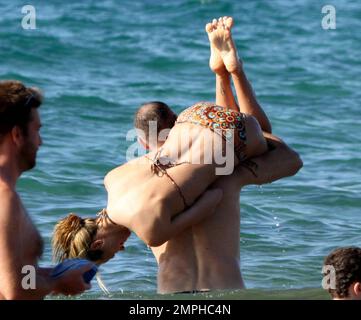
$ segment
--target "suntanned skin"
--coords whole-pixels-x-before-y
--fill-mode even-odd
[[[243,186],[251,184],[262,184],[271,182],[284,177],[294,175],[302,165],[298,155],[275,136],[265,134],[275,149],[262,156],[251,160],[259,167],[255,171],[258,177],[254,177],[247,169],[239,166],[231,176],[219,178],[212,187],[219,188],[223,191],[222,199],[215,209],[215,213],[206,217],[203,221],[180,234],[159,247],[151,247],[159,265],[158,274],[158,293],[168,293],[198,290],[229,289],[244,288],[240,267],[240,212],[239,195]]]
[[[8,228],[3,236],[1,236],[0,245],[2,249],[0,253],[0,263],[1,267],[0,282],[4,284],[1,291],[6,292],[12,292],[11,286],[16,286],[16,283],[21,283],[22,276],[21,271],[22,266],[27,265],[36,266],[38,260],[42,253],[43,244],[40,236],[22,205],[19,197],[16,192],[5,184],[1,182],[0,192],[0,196],[2,200],[2,205],[0,209],[0,228],[2,233],[3,229]],[[0,294],[0,299],[5,299],[5,295]],[[18,267],[13,269],[14,264]],[[16,240],[12,235],[16,235]],[[33,246],[28,246],[30,242]],[[11,283],[6,279],[11,279]],[[13,298],[11,295],[7,298]]]
[[[154,246],[158,246],[192,225],[200,221],[213,212],[215,206],[219,201],[222,195],[219,190],[206,190],[219,176],[215,175],[216,164],[204,164],[203,159],[200,164],[182,163],[191,161],[194,150],[200,153],[202,159],[210,153],[209,148],[203,148],[204,136],[214,142],[215,148],[221,149],[223,142],[222,138],[210,130],[197,125],[185,123],[175,125],[170,132],[168,137],[163,146],[163,154],[168,155],[173,154],[175,148],[181,156],[175,161],[183,164],[167,169],[168,174],[172,177],[182,191],[190,208],[186,210],[181,196],[171,181],[167,176],[159,176],[151,171],[151,163],[149,159],[142,157],[133,160],[113,170],[105,176],[104,183],[108,193],[108,199],[107,212],[111,219],[116,223],[124,226],[135,232],[145,243]],[[188,133],[193,138],[191,147],[182,146],[178,139]],[[251,132],[255,127],[252,118],[248,141],[254,138]],[[265,152],[267,144],[261,145],[261,153]],[[154,151],[145,156],[154,159]],[[234,162],[236,165],[238,160],[234,158]]]
[[[135,232],[146,244],[153,246],[159,246],[185,229],[197,223],[213,212],[216,204],[220,201],[223,193],[219,190],[205,190],[220,176],[216,176],[216,155],[221,153],[224,141],[220,136],[209,129],[198,125],[187,123],[181,123],[175,125],[170,131],[167,139],[162,147],[162,155],[168,156],[178,163],[184,163],[166,170],[180,188],[190,208],[186,209],[181,196],[171,180],[166,175],[160,176],[151,172],[151,161],[147,158],[154,159],[155,152],[133,160],[113,170],[105,176],[104,183],[108,193],[108,200],[107,211],[110,218],[116,223],[124,226]],[[250,115],[246,117],[245,123],[247,135],[247,148],[246,153],[248,157],[255,156],[266,152],[267,146],[260,127],[256,119]],[[200,164],[195,164],[192,160],[195,153],[200,155]],[[185,136],[189,136],[190,143],[185,144],[179,141]],[[211,164],[208,164],[203,160],[212,154]],[[213,149],[203,143],[209,141],[213,142]],[[232,154],[234,165],[238,164],[237,158]]]
[[[15,189],[16,182],[22,172],[31,168],[35,165],[35,160],[37,151],[42,142],[40,137],[39,130],[41,126],[38,110],[32,109],[32,120],[29,124],[27,137],[24,136],[18,127],[13,128],[11,133],[7,134],[0,143],[0,299],[41,299],[51,292],[56,293],[62,293],[67,295],[80,293],[91,287],[82,280],[82,274],[91,268],[91,264],[80,269],[69,272],[64,276],[55,280],[50,277],[51,268],[39,268],[38,261],[43,249],[43,242],[22,203],[20,198]],[[36,271],[36,289],[24,290],[21,285],[23,277],[29,273],[22,274],[22,268],[27,265],[35,267]]]
[[[162,155],[168,156],[182,164],[168,169],[168,173],[182,190],[188,204],[193,204],[189,209],[185,208],[182,198],[170,179],[164,175],[159,176],[151,171],[151,162],[148,158],[154,158],[155,150],[147,155],[133,160],[111,171],[103,180],[108,193],[108,202],[107,211],[110,218],[116,223],[124,226],[135,232],[145,243],[151,246],[159,264],[158,291],[162,293],[204,289],[241,288],[243,283],[239,267],[239,193],[242,186],[247,184],[269,182],[285,176],[294,174],[300,168],[300,161],[297,154],[292,151],[276,137],[262,133],[259,125],[252,113],[259,117],[264,126],[264,130],[271,130],[268,118],[262,118],[263,110],[250,97],[252,90],[247,80],[238,73],[242,72],[237,59],[235,69],[231,72],[242,112],[244,103],[250,115],[246,123],[248,144],[247,156],[251,157],[263,154],[267,147],[259,138],[259,134],[266,137],[269,143],[274,145],[276,153],[269,152],[266,158],[255,159],[254,164],[263,166],[262,170],[255,169],[258,179],[242,167],[237,167],[232,177],[228,176],[217,181],[215,159],[209,164],[188,164],[193,154],[198,152],[203,160],[211,151],[203,146],[204,136],[213,141],[216,148],[222,149],[223,139],[208,129],[192,124],[176,124],[171,130],[166,141],[162,146]],[[218,55],[214,54],[211,59],[211,64],[225,55],[232,58],[226,59],[226,67],[230,67],[234,61],[235,49],[230,37],[219,34],[218,45],[229,47],[228,52],[221,48],[211,47],[218,50]],[[232,91],[226,86],[228,71],[217,73],[217,102],[224,106],[232,99],[237,107],[233,97],[226,94]],[[186,135],[190,136],[192,143],[187,145],[179,143],[180,138]],[[224,198],[218,208],[218,215],[209,219],[222,198]],[[176,152],[180,156],[176,158],[172,157]],[[211,38],[218,35],[209,33]],[[208,221],[200,224],[208,216]],[[233,163],[238,164],[236,157]]]
[[[159,247],[151,247],[159,265],[158,274],[158,293],[184,292],[197,290],[228,289],[239,289],[244,288],[240,267],[240,210],[239,195],[243,186],[251,184],[259,184],[268,183],[296,173],[303,164],[297,154],[276,137],[270,134],[271,126],[265,114],[255,99],[252,89],[238,61],[235,47],[230,36],[230,30],[233,24],[233,20],[226,17],[219,21],[215,20],[206,26],[211,46],[210,68],[216,73],[216,105],[228,106],[234,109],[239,110],[234,98],[230,84],[230,74],[235,86],[241,111],[254,115],[263,126],[264,134],[269,143],[274,149],[259,157],[251,159],[257,166],[255,170],[257,177],[242,166],[238,166],[232,175],[220,178],[212,186],[223,190],[223,196],[214,213],[199,223],[186,230]],[[219,37],[229,39],[226,41],[220,41]],[[226,48],[221,52],[224,42]]]

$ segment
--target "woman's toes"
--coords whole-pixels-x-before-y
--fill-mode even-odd
[[[205,28],[207,33],[208,33],[212,32],[213,28],[213,27],[212,23],[207,23]]]
[[[218,23],[217,19],[213,19],[212,24],[212,25],[215,30],[217,27],[217,23]]]
[[[231,17],[227,17],[227,19],[225,21],[225,25],[226,25],[228,29],[232,28],[233,24],[233,18]]]

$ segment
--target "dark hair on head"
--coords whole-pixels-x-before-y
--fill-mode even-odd
[[[154,102],[149,102],[142,104],[136,112],[135,117],[134,124],[136,128],[142,130],[144,133],[147,140],[149,137],[149,121],[155,121],[157,126],[157,135],[164,129],[170,129],[174,126],[177,116],[171,109],[168,105],[162,102],[156,101],[152,101]]]
[[[0,139],[9,132],[17,125],[22,131],[25,136],[27,133],[28,124],[31,120],[31,109],[40,107],[43,99],[42,95],[39,89],[25,86],[24,84],[19,81],[12,80],[0,81]]]
[[[346,247],[344,248],[339,248],[333,251],[325,258],[324,263],[325,266],[331,266],[335,269],[336,283],[335,282],[336,288],[334,289],[327,289],[333,298],[347,298],[349,295],[349,289],[352,284],[356,282],[361,282],[361,248],[353,247]],[[324,276],[328,276],[325,273]]]

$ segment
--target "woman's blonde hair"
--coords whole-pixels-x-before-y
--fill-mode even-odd
[[[72,213],[70,213],[67,217],[59,221],[55,226],[52,240],[53,256],[54,261],[60,262],[66,259],[77,258],[84,258],[92,261],[96,261],[100,259],[102,255],[102,250],[90,250],[92,242],[94,241],[98,229],[97,218],[86,218],[84,219]],[[97,281],[99,286],[104,293],[109,294],[109,292],[101,278],[99,272],[96,273]]]
[[[96,218],[82,218],[72,213],[70,213],[67,217],[59,221],[55,226],[52,240],[53,256],[54,261],[60,262],[66,259],[77,258],[82,258],[94,261],[98,258],[99,254],[95,255],[89,254],[91,245],[96,235],[98,227]]]

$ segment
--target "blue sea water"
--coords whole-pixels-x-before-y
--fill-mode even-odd
[[[360,195],[361,191],[360,117],[361,85],[361,3],[356,0],[319,1],[315,0],[295,0],[226,1],[208,0],[141,1],[52,1],[38,0],[30,1],[37,11],[36,30],[24,30],[21,26],[23,1],[0,1],[0,79],[17,79],[41,88],[45,93],[46,100],[41,109],[44,144],[38,154],[37,167],[23,175],[18,185],[19,193],[44,238],[46,246],[42,264],[51,264],[50,239],[55,222],[71,211],[88,217],[106,206],[106,194],[102,184],[104,175],[111,169],[124,162],[127,148],[136,141],[126,141],[126,134],[132,127],[134,112],[141,103],[152,100],[163,100],[178,112],[199,100],[214,100],[214,77],[208,68],[209,48],[204,25],[214,17],[229,15],[235,18],[234,36],[248,76],[260,102],[272,122],[274,132],[299,152],[304,162],[304,168],[295,176],[260,187],[247,187],[241,193],[241,267],[249,293],[233,292],[221,293],[212,297],[245,298],[263,298],[272,295],[279,298],[325,297],[321,287],[321,269],[324,256],[338,246],[361,245]],[[156,264],[150,250],[133,235],[130,239],[126,250],[101,268],[104,281],[115,298],[156,298]],[[321,23],[324,15],[321,10],[327,3],[336,7],[336,30],[323,30]],[[93,289],[82,298],[106,298],[94,281]]]

